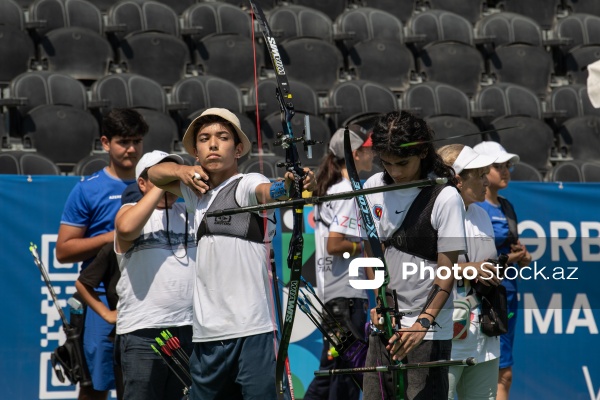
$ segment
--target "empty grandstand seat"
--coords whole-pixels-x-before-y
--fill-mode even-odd
[[[530,165],[521,161],[514,165],[514,169],[511,173],[511,180],[516,181],[525,181],[542,182],[544,179],[541,173],[537,169]]]
[[[490,73],[495,77],[496,82],[505,83],[514,83],[528,88],[535,92],[539,97],[544,98],[549,94],[551,77],[554,71],[552,56],[543,48],[536,46],[518,43],[497,46],[490,58]]]
[[[114,63],[114,53],[109,41],[99,34],[89,29],[77,27],[67,27],[52,30],[42,38],[39,47],[41,65],[49,71],[59,72],[69,75],[78,80],[96,80],[107,74]]]
[[[581,161],[565,161],[555,165],[547,172],[546,177],[546,181],[553,182],[583,182],[583,176],[581,170]]]
[[[350,49],[348,57],[349,69],[350,73],[360,79],[373,81],[388,87],[393,91],[402,92],[408,88],[416,71],[416,67],[412,53],[407,46],[397,41],[385,41],[377,39],[372,39],[365,41],[359,42]]]
[[[336,46],[330,43],[319,39],[311,38],[292,38],[281,42],[279,49],[287,74],[294,77],[294,79],[304,82],[313,88],[317,92],[325,93],[337,82],[344,68],[344,62],[342,54]]]
[[[114,30],[115,35],[118,40],[122,39],[127,35],[135,32],[150,31],[160,32],[176,36],[180,36],[179,16],[168,5],[152,0],[121,0],[111,6],[107,13],[108,26],[120,28]]]
[[[559,19],[553,32],[557,38],[568,40],[570,42],[563,44],[560,48],[564,57],[569,51],[575,47],[583,45],[600,45],[600,16],[596,16],[587,14],[572,14],[560,19]]]
[[[159,83],[149,78],[134,74],[125,74],[119,74],[107,75],[93,84],[91,90],[91,95],[94,100],[107,102],[107,106],[100,111],[105,114],[112,108],[142,108],[149,109],[164,113],[168,112],[166,93]]]
[[[115,2],[115,0],[88,0],[88,1],[96,6],[101,12],[106,13]]]
[[[0,174],[13,174],[17,175],[20,173],[19,160],[17,156],[11,152],[0,152]]]
[[[571,49],[565,57],[565,65],[566,73],[569,83],[573,84],[577,83],[586,84],[588,76],[587,66],[592,63],[600,59],[600,44],[596,45],[580,45]]]
[[[545,30],[551,29],[556,20],[559,7],[561,6],[562,0],[529,0],[525,1],[521,0],[503,0],[497,4],[497,8],[507,11],[524,15],[534,19]]]
[[[591,103],[588,95],[587,86],[583,84],[576,84],[572,85],[567,85],[558,87],[553,89],[549,103],[552,110],[564,110],[565,114],[558,120],[559,124],[570,118],[588,115],[595,115],[600,117],[600,109],[594,108]]]
[[[566,6],[571,12],[576,13],[583,13],[595,15],[600,17],[600,3],[594,0],[564,0]]]
[[[344,33],[348,37],[345,37],[342,43],[346,52],[357,43],[363,41],[372,39],[389,40],[395,40],[404,43],[403,24],[398,18],[384,10],[366,7],[348,10],[334,20],[334,31],[340,34]]]
[[[12,79],[18,75],[30,69],[32,63],[36,57],[35,45],[27,33],[17,28],[6,25],[0,25],[0,61],[0,88],[4,87]]]
[[[54,29],[69,27],[79,27],[89,29],[99,34],[103,34],[104,30],[104,25],[101,11],[93,4],[85,0],[36,0],[29,6],[29,20],[42,22],[40,26],[36,27],[35,31],[37,35],[42,36]]]
[[[39,153],[49,158],[58,165],[72,168],[78,161],[92,152],[95,140],[99,137],[99,127],[97,121],[89,112],[69,106],[53,105],[41,105],[31,110],[25,117],[23,123],[24,132],[23,141],[26,146],[36,149]]]
[[[176,14],[181,15],[188,8],[197,3],[197,0],[157,0],[157,1],[166,5],[170,7]]]
[[[474,47],[461,42],[449,41],[428,43],[421,51],[418,57],[418,68],[420,72],[426,80],[441,82],[449,84],[458,88],[469,96],[473,96],[479,89],[485,70],[484,61],[480,52]]]
[[[243,97],[239,88],[234,84],[224,79],[213,76],[195,76],[181,79],[173,85],[171,92],[173,102],[182,105],[178,111],[178,115],[180,120],[180,127],[184,129],[190,121],[189,115],[200,109],[204,109],[216,107],[225,108],[235,113],[244,113],[244,108]]]
[[[536,46],[540,46],[544,45],[542,29],[535,20],[524,15],[510,12],[503,12],[499,13],[493,13],[484,17],[474,26],[478,36],[489,37],[493,46],[498,46],[513,43],[524,43]]]
[[[332,114],[330,125],[332,131],[346,125],[347,121],[361,115],[369,113],[385,113],[398,110],[398,101],[394,93],[386,87],[374,82],[359,80],[340,82],[330,90],[328,96],[330,106],[337,108],[340,111]]]
[[[293,95],[293,102],[295,111],[306,114],[317,115],[323,112],[319,105],[319,99],[317,94],[313,88],[301,81],[290,79],[288,81],[290,89]],[[280,111],[280,105],[275,95],[277,86],[276,79],[265,79],[259,81],[257,89],[258,93],[259,113],[263,118],[273,113]],[[256,91],[254,87],[251,87],[248,96],[250,101],[255,102],[256,96]]]
[[[221,2],[200,2],[191,6],[183,12],[182,16],[183,26],[188,29],[197,28],[200,30],[192,36],[195,41],[212,34],[238,34],[248,38],[252,38],[252,31],[251,16],[240,8],[233,5]]]
[[[596,162],[592,162],[586,161],[581,165],[581,169],[584,182],[600,182],[600,163]]]
[[[25,72],[11,80],[8,90],[9,96],[3,100],[8,107],[11,117],[10,132],[22,135],[23,129],[22,125],[24,116],[32,109],[41,105],[64,105],[86,110],[88,109],[88,103],[86,90],[82,83],[67,75],[55,72],[39,71]]]
[[[424,0],[425,6],[431,9],[438,9],[452,12],[463,17],[472,24],[474,24],[480,19],[484,9],[484,1],[480,0]]]
[[[469,119],[471,118],[471,110],[470,101],[467,95],[457,88],[446,83],[434,82],[424,82],[417,85],[412,85],[403,95],[402,100],[402,108],[415,114],[422,118],[443,115],[449,115]]]
[[[4,0],[0,2],[0,26],[10,27],[19,30],[25,30],[25,19],[22,7],[13,0]]]
[[[475,97],[475,107],[480,110],[487,110],[487,115],[482,118],[484,125],[488,125],[493,119],[504,116],[513,115],[521,115],[539,119],[543,119],[545,117],[540,99],[534,92],[527,88],[522,86],[510,83],[496,83],[496,84],[484,87],[481,90]]]
[[[415,6],[416,4],[415,0],[362,0],[363,7],[366,7],[384,10],[398,18],[401,22],[405,23],[409,20],[415,10]]]
[[[96,153],[87,156],[77,162],[73,168],[72,173],[77,176],[86,176],[91,175],[96,172],[101,170],[105,167],[109,165],[109,158],[108,153]]]
[[[600,116],[587,116],[575,117],[568,120],[563,123],[558,132],[560,140],[561,151],[569,155],[576,160],[591,160],[600,161]]]
[[[144,153],[156,150],[160,150],[169,153],[177,152],[181,151],[179,141],[178,127],[174,120],[165,114],[151,110],[140,108],[135,108],[142,116],[148,125],[149,129],[143,140],[143,145]]]
[[[13,152],[18,154],[19,168],[19,174],[24,175],[61,175],[60,168],[49,158],[44,156],[44,155],[32,152]]]
[[[519,154],[521,161],[528,163],[541,172],[545,172],[551,167],[550,160],[551,151],[554,145],[554,134],[551,128],[545,123],[539,119],[523,116],[508,116],[495,119],[491,124],[492,129],[511,128],[487,134],[490,139],[501,143],[504,148],[509,152]]]
[[[274,8],[267,17],[269,25],[274,33],[282,40],[294,37],[312,37],[321,39],[332,42],[333,40],[333,23],[330,17],[323,12],[307,7],[296,5],[287,5]]]
[[[119,44],[119,64],[128,72],[145,76],[154,80],[164,86],[171,86],[176,82],[184,77],[191,66],[191,58],[187,44],[181,39],[166,33],[156,32],[140,32],[127,35]]]
[[[235,34],[213,34],[203,38],[195,43],[195,60],[203,74],[217,76],[232,82],[242,89],[246,89],[254,84],[254,65],[255,56],[251,38]],[[257,67],[259,71],[264,68],[264,54],[261,47],[255,46]]]
[[[425,39],[423,45],[434,42],[450,40],[460,42],[471,45],[475,44],[473,25],[468,20],[461,16],[452,12],[444,10],[435,9],[429,10],[416,14],[409,20],[408,25],[409,30],[414,34],[419,35],[424,35]]]
[[[348,0],[291,0],[290,3],[300,5],[318,10],[326,14],[333,20],[343,12],[348,6]]]
[[[434,132],[434,138],[437,142],[434,142],[434,147],[439,148],[447,144],[458,143],[472,147],[482,142],[483,139],[481,135],[477,135],[480,130],[473,122],[467,119],[459,117],[446,115],[441,115],[425,118],[425,120],[429,126]],[[458,138],[452,138],[455,136],[466,135],[468,134],[475,134],[475,135],[465,136]]]

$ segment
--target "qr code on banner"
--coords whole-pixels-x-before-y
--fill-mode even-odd
[[[57,234],[43,234],[41,238],[41,246],[39,254],[41,261],[46,268],[50,279],[52,283],[63,281],[70,281],[74,282],[77,279],[80,267],[80,263],[74,263],[64,264],[59,262],[56,257],[56,246]]]

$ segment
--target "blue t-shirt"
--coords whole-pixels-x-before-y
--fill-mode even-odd
[[[86,227],[85,238],[93,237],[114,230],[114,219],[121,205],[121,195],[127,186],[136,180],[124,181],[110,175],[103,169],[85,178],[74,187],[69,196],[66,202],[60,223],[67,225],[78,227]],[[83,261],[82,269],[86,267],[91,262],[93,258]]]
[[[495,205],[487,201],[476,203],[486,211],[490,217],[494,231],[496,249],[497,247],[498,254],[509,254],[511,251],[510,244],[504,244],[509,234],[509,228],[508,221],[500,205]],[[507,290],[517,291],[517,284],[516,279],[504,279],[502,282]]]

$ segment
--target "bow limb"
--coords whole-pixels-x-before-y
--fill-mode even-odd
[[[291,120],[295,113],[292,101],[292,95],[283,64],[276,42],[262,10],[253,0],[249,0],[254,14],[257,19],[270,55],[276,76],[277,85],[276,94],[280,107],[283,132],[281,142],[286,151],[286,159],[283,165],[287,171],[292,173],[294,178],[290,197],[298,199],[302,194],[302,187],[301,180],[304,173],[300,165],[296,144],[297,140],[292,133]],[[293,224],[292,237],[290,241],[287,262],[290,269],[289,291],[277,357],[276,370],[276,381],[278,397],[283,399],[284,387],[283,378],[284,370],[287,370],[288,385],[290,386],[290,393],[293,400],[292,377],[289,367],[288,351],[299,293],[302,263],[303,243],[303,206],[298,206],[293,208]]]
[[[385,262],[384,255],[373,217],[365,195],[360,195],[355,198],[362,217],[362,221],[367,233],[369,243],[373,256],[381,260],[383,264],[384,280],[383,284],[378,291],[378,309],[382,310],[383,321],[386,337],[389,339],[396,331],[390,316],[386,292],[390,281],[388,268]],[[346,166],[353,190],[362,190],[362,185],[353,158],[349,131],[347,126],[344,133],[344,151]],[[404,385],[402,373],[399,369],[394,372],[395,400],[404,400]]]

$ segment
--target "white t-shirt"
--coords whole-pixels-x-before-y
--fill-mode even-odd
[[[116,334],[125,334],[141,329],[192,325],[193,270],[196,258],[195,233],[191,214],[186,228],[185,223],[186,210],[184,203],[174,203],[170,210],[154,210],[144,227],[140,236],[126,253],[117,253],[121,276],[116,287],[119,298]],[[166,215],[167,211],[169,220],[168,224],[168,238],[166,228]],[[187,252],[184,244],[187,233]]]
[[[494,231],[489,216],[486,211],[476,204],[470,204],[465,215],[465,228],[467,240],[469,261],[473,262],[496,258],[497,254],[494,239]],[[482,362],[492,360],[500,356],[500,338],[487,336],[481,332],[479,321],[480,311],[480,306],[471,310],[471,321],[469,333],[465,339],[452,341],[452,359],[463,359],[469,357],[476,357],[478,362]],[[468,280],[456,280],[456,294],[458,298],[464,298],[471,291],[471,286]],[[465,256],[461,254],[458,263],[466,262]]]
[[[385,252],[385,258],[390,277],[389,289],[397,289],[399,310],[408,314],[402,318],[402,327],[411,327],[415,322],[421,310],[427,301],[427,297],[433,284],[437,263],[399,251],[394,246],[389,246]],[[465,240],[464,219],[464,204],[457,190],[452,187],[446,187],[439,194],[434,204],[431,215],[431,226],[438,231],[437,247],[439,252],[458,251],[463,254],[467,248]],[[410,188],[366,195],[380,239],[383,241],[391,237],[401,225],[410,206],[420,192],[420,188]],[[432,327],[436,332],[428,332],[424,339],[429,340],[444,340],[451,339],[453,335],[452,313],[453,307],[453,296],[451,295],[438,315],[436,321],[440,326]],[[369,178],[364,185],[365,188],[378,187],[386,185],[383,179],[383,173],[378,173]],[[428,272],[423,266],[428,267],[432,272]],[[363,228],[363,237],[367,237]]]
[[[349,277],[348,272],[349,264],[353,257],[346,259],[340,256],[332,256],[327,251],[327,242],[330,231],[345,235],[347,240],[357,242],[357,246],[361,246],[360,239],[359,214],[358,214],[355,201],[351,200],[336,200],[324,203],[318,206],[318,220],[315,227],[315,253],[317,286],[318,296],[324,302],[340,297],[349,298],[368,298],[366,291],[353,288],[349,283]],[[329,187],[326,194],[333,194],[352,191],[350,180],[342,179],[341,181]],[[363,268],[359,270],[361,277],[352,279],[367,279]],[[365,256],[357,250],[355,257]]]
[[[236,237],[204,235],[198,243],[193,295],[194,309],[193,342],[201,342],[232,339],[274,331],[277,326],[272,318],[275,314],[268,271],[270,267],[265,245]],[[271,182],[261,174],[252,173],[235,175],[207,193],[199,197],[188,186],[180,185],[188,210],[195,212],[194,218],[196,230],[218,192],[233,180],[242,177],[235,192],[235,198],[240,207],[258,205],[254,190],[259,184]],[[271,240],[275,233],[274,215],[270,211],[268,227],[265,233]]]

